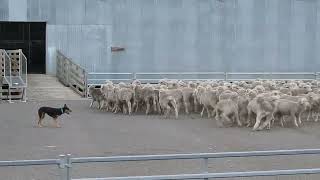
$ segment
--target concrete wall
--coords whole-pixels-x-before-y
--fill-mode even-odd
[[[316,0],[53,0],[0,0],[0,21],[44,21],[48,22],[47,31],[47,73],[55,73],[54,51],[59,48],[68,56],[91,71],[102,72],[147,72],[180,71],[222,71],[245,72],[268,71],[319,71],[320,65],[319,57],[320,39],[320,1]],[[125,52],[110,53],[110,45],[121,46],[126,48]]]

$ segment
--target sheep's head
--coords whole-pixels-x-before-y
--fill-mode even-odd
[[[310,109],[311,107],[311,105],[307,99],[308,98],[303,98],[299,99],[298,103],[302,106],[304,110]]]
[[[141,85],[142,84],[141,81],[138,80],[134,80],[131,84],[136,85]]]
[[[188,82],[188,87],[191,88],[196,88],[196,83],[195,83],[191,81]]]

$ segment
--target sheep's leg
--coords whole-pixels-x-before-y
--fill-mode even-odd
[[[101,109],[101,101],[97,101],[98,105],[98,109]]]
[[[99,109],[102,109],[104,106],[104,100],[101,100],[99,104]]]
[[[184,102],[185,108],[186,115],[187,114],[189,114],[189,111],[190,103],[186,101]]]
[[[283,115],[281,118],[282,125],[283,124],[286,122],[286,121]]]
[[[314,122],[317,122],[319,117],[319,113],[317,112],[316,111],[315,116]]]
[[[131,115],[132,111],[132,105],[129,99],[127,102],[128,109],[129,113],[128,111],[129,115]]]
[[[300,125],[302,124],[301,117],[302,112],[300,112],[298,116],[298,121]]]
[[[127,108],[125,104],[122,104],[122,106],[123,114],[127,114]]]
[[[162,114],[163,109],[162,111],[161,107],[159,103],[157,103],[157,107],[158,111],[156,111],[160,114]]]
[[[215,117],[216,113],[215,108],[213,108],[213,110],[211,112],[211,117]]]
[[[255,126],[254,124],[253,130],[256,131],[260,124],[262,118],[262,114],[260,113],[258,113],[256,119]]]
[[[215,112],[216,116],[216,118],[215,116],[216,121],[218,127],[223,127],[224,126],[222,120],[221,122],[220,115],[218,109],[215,110],[216,114]]]
[[[208,117],[209,119],[211,115],[208,107],[206,107],[207,115],[208,113]]]
[[[240,112],[239,114],[239,118],[240,122],[244,122],[244,121],[246,118],[246,116],[244,112]]]
[[[293,114],[291,115],[294,121],[294,125],[297,127],[299,127],[298,123],[297,122],[297,118],[295,114]]]
[[[178,110],[179,111],[181,107],[181,106],[180,102],[177,102],[176,100],[176,106]]]
[[[283,120],[282,122],[283,118],[281,117],[279,118],[279,115],[276,113],[275,115],[273,112],[272,116],[273,116],[272,120],[272,124],[271,125],[273,126],[276,120],[277,122],[278,120],[279,119],[281,125],[283,128]]]
[[[246,127],[250,127],[251,123],[251,119],[252,113],[251,111],[248,111],[248,117],[246,118],[248,118],[246,122],[247,126],[246,124]]]
[[[116,102],[112,110],[111,110],[114,114],[116,110],[117,110],[118,106],[118,105]]]
[[[273,119],[272,115],[268,115],[266,118],[266,120],[258,129],[258,130],[262,130],[267,126],[269,126],[269,130],[271,127],[271,120]]]
[[[93,104],[94,100],[92,98],[91,103],[89,107],[91,108]]]
[[[111,109],[110,106],[110,102],[108,100],[106,103],[106,111],[109,111]]]
[[[270,127],[268,128],[271,128],[271,126],[274,126],[275,119],[273,117],[270,124]]]
[[[312,113],[310,109],[308,112],[307,121],[310,121],[310,117]]]
[[[239,117],[239,113],[237,112],[233,113],[235,114],[237,123],[239,127],[240,126],[241,128],[242,124]]]
[[[195,96],[193,102],[194,100],[194,111],[197,112],[198,112],[198,106],[197,101]]]
[[[221,114],[223,118],[224,118],[230,123],[232,123],[232,121],[223,111],[222,114]]]
[[[137,103],[135,99],[134,99],[132,107],[133,111],[137,112],[136,111],[136,109]]]
[[[133,106],[134,111],[137,112],[138,110],[139,105],[139,101],[134,101]]]
[[[268,125],[267,129],[269,129],[270,131],[271,127],[271,122],[270,121],[274,121],[274,116],[272,114],[268,117],[270,118]]]
[[[173,106],[175,111],[175,118],[178,119],[178,109],[179,111],[177,104],[176,103],[172,103]]]
[[[282,127],[284,127],[284,117],[282,115],[280,122]]]
[[[205,111],[205,107],[204,105],[200,114],[202,118],[203,117],[204,109]]]
[[[119,107],[119,102],[117,102],[116,105],[114,113],[117,113],[119,111],[120,105]]]
[[[106,111],[108,111],[112,110],[112,103],[110,101],[106,101]]]
[[[168,118],[168,116],[170,112],[171,107],[168,105],[166,105],[165,108],[165,118]]]
[[[161,108],[160,104],[157,100],[156,103],[157,109],[159,114],[161,114],[162,111]]]
[[[147,107],[146,110],[146,115],[148,115],[150,110],[150,104],[147,100],[146,102]]]
[[[153,99],[153,104],[154,112],[157,112],[157,104],[154,96]]]

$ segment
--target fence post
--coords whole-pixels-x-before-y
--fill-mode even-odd
[[[66,154],[68,155],[60,155],[59,158],[59,162],[60,176],[60,180],[71,180],[71,171],[72,165],[71,158],[71,154]]]
[[[85,80],[84,85],[84,92],[85,90],[84,94],[85,93],[84,97],[87,98],[88,98],[88,74],[86,70],[84,70],[84,82]]]
[[[226,71],[224,74],[224,80],[227,81],[228,79],[228,73]]]
[[[59,155],[59,166],[60,176],[60,180],[67,180],[66,175],[66,169],[65,167],[66,163],[66,159],[65,155]]]
[[[71,154],[67,154],[66,159],[66,174],[67,172],[66,178],[67,180],[71,180],[71,176],[72,174],[71,173],[72,167]]]
[[[314,75],[315,76],[315,80],[319,79],[318,78],[318,73],[316,71]]]
[[[137,77],[136,73],[132,73],[132,79],[135,80],[137,79]]]
[[[208,158],[203,158],[204,161],[203,166],[203,173],[208,173]],[[208,178],[204,178],[204,180],[208,180]]]

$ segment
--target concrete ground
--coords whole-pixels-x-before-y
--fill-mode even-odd
[[[68,101],[58,100],[7,104],[6,102],[0,103],[0,160],[32,159],[55,158],[60,154],[71,153],[74,157],[85,156],[100,156],[183,153],[262,150],[308,148],[320,148],[320,123],[306,123],[300,128],[289,127],[285,128],[275,127],[269,131],[253,132],[248,128],[218,128],[213,120],[202,118],[195,114],[189,116],[181,115],[178,120],[172,119],[165,119],[157,114],[148,116],[136,114],[131,116],[100,111],[88,107],[90,102],[86,100],[72,100]],[[201,173],[201,160],[180,160],[178,161],[165,161],[118,163],[101,163],[73,165],[73,178],[137,175],[152,175],[182,173]],[[284,169],[297,168],[320,168],[320,155],[295,156],[248,158],[234,158],[210,160],[209,171],[211,172]],[[56,166],[36,166],[32,167],[0,167],[0,179],[11,180],[49,180],[58,179],[59,170]],[[37,109],[41,106],[48,106],[60,107],[66,102],[73,111],[71,115],[61,116],[62,128],[52,128],[53,123],[49,117],[44,118],[48,127],[40,128],[34,127],[37,117]],[[305,176],[278,178],[279,179],[319,179],[319,176],[309,175]],[[261,177],[259,178],[242,178],[245,179],[276,179]]]

